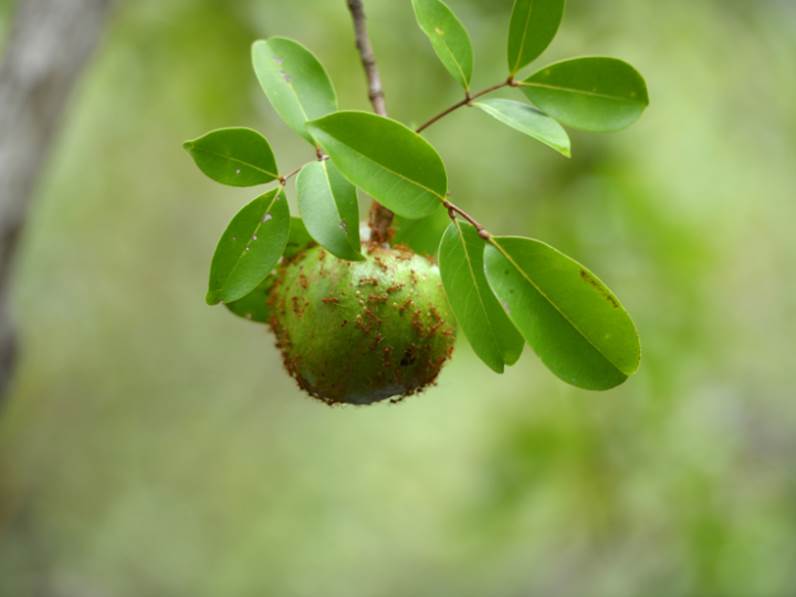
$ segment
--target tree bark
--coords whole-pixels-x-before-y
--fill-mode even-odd
[[[37,180],[59,128],[66,105],[77,80],[98,41],[111,0],[18,0],[11,29],[0,68],[0,401],[5,394],[12,375],[17,353],[17,342],[9,304],[11,276],[16,248],[23,232]]]

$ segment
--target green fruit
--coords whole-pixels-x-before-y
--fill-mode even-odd
[[[368,404],[392,397],[402,397],[416,393],[434,381],[443,365],[452,353],[455,336],[454,320],[446,299],[437,267],[429,260],[405,249],[373,247],[367,249],[364,260],[355,262],[338,259],[320,247],[313,247],[286,261],[279,269],[278,278],[268,297],[272,312],[270,323],[287,369],[306,392],[328,403]]]

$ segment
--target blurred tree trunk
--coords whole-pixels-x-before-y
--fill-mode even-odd
[[[15,250],[22,234],[36,183],[59,127],[65,107],[77,80],[100,36],[110,0],[17,0],[13,21],[0,68],[0,401],[4,395],[12,376],[17,350],[15,332],[9,307],[10,286]]]

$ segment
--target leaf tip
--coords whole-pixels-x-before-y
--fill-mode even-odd
[[[206,303],[210,306],[218,305],[221,301],[216,292],[212,290],[208,290],[205,299]]]

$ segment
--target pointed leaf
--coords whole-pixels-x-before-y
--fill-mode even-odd
[[[289,258],[299,253],[315,242],[309,234],[301,218],[297,217],[290,217],[290,228],[288,240],[283,256]]]
[[[508,58],[509,70],[512,75],[541,55],[556,35],[562,19],[565,4],[565,0],[516,0],[512,12],[509,30],[508,47]]]
[[[618,59],[602,57],[585,57],[555,63],[532,75],[520,83],[522,91],[532,102],[549,115],[564,124],[576,128],[597,132],[606,132],[619,130],[628,126],[637,120],[649,103],[646,85],[640,74],[630,65]]]
[[[229,311],[247,320],[262,323],[267,323],[270,316],[270,309],[267,298],[270,290],[276,280],[276,275],[273,273],[267,276],[265,280],[250,293],[238,300],[225,304]]]
[[[187,141],[182,145],[191,155],[202,172],[217,182],[233,186],[252,186],[270,182],[279,177],[273,152],[267,140],[257,132],[249,128],[235,127],[214,130],[194,140]]]
[[[331,112],[337,110],[337,97],[331,82],[325,70],[313,53],[296,41],[281,37],[272,37],[268,39],[256,41],[252,47],[252,61],[256,76],[265,94],[281,119],[296,132],[309,142],[315,144],[306,130],[305,123]]]
[[[430,41],[435,52],[448,72],[467,90],[469,86],[472,74],[473,56],[472,48],[468,32],[460,21],[447,5],[442,0],[411,0],[418,24]]]
[[[491,246],[486,247],[484,259],[486,276],[490,286],[503,305],[509,317],[528,343],[550,370],[566,382],[578,387],[594,390],[606,390],[622,383],[637,370],[640,356],[639,338],[633,322],[614,294],[588,269],[545,243],[527,238],[511,237],[493,237]]]
[[[284,252],[288,240],[290,225],[290,218],[287,202],[281,189],[275,189],[254,200],[236,214],[221,237],[212,260],[207,300],[208,304],[236,301],[254,290],[271,272]]]
[[[351,182],[371,195],[393,212],[408,218],[422,218],[433,213],[447,193],[447,177],[443,163],[438,153],[426,140],[404,125],[394,120],[366,112],[352,111],[340,111],[309,123],[308,129],[344,176]]]
[[[298,176],[296,183],[299,207],[303,221],[309,233],[317,242],[339,258],[350,260],[361,260],[359,230],[359,215],[356,188],[347,181],[328,160],[311,162],[304,166]]]
[[[504,99],[485,99],[473,104],[480,109],[501,122],[537,140],[559,152],[566,157],[571,157],[570,140],[565,130],[553,119],[525,103]]]
[[[488,366],[498,373],[502,373],[505,364],[514,364],[522,353],[523,339],[506,315],[488,285],[484,272],[483,262],[484,242],[472,225],[453,221],[445,232],[439,247],[439,264],[442,281],[450,304],[459,323],[474,351]]]
[[[441,238],[450,223],[450,219],[446,210],[441,204],[431,215],[421,219],[409,219],[396,215],[393,221],[394,234],[392,238],[392,245],[406,245],[416,253],[428,256],[436,256]]]

